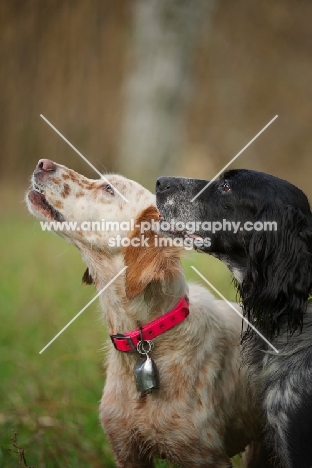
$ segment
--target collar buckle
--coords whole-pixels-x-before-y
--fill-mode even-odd
[[[115,349],[119,351],[119,349],[116,344],[115,340],[126,340],[127,344],[129,345],[131,349],[128,351],[137,351],[137,350],[133,343],[131,336],[129,336],[122,334],[119,333],[114,335],[112,334],[109,335],[112,342],[115,348]]]

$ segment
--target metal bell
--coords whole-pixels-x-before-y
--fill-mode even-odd
[[[146,357],[138,359],[135,365],[134,372],[136,387],[139,392],[146,392],[151,393],[153,389],[159,389],[159,375],[157,367],[154,361],[147,354]]]

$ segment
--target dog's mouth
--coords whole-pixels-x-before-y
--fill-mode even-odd
[[[32,206],[34,210],[46,218],[52,219],[56,221],[63,221],[64,219],[61,213],[54,208],[47,200],[45,194],[44,189],[40,186],[34,182],[33,185],[33,189],[28,192],[28,199]]]

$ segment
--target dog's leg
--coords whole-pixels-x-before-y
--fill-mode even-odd
[[[201,459],[199,462],[199,457],[190,458],[186,457],[182,460],[177,461],[173,460],[174,465],[176,467],[175,462],[179,467],[184,468],[232,468],[232,464],[229,458],[225,456],[217,457],[200,457]],[[206,460],[209,458],[209,461]]]
[[[116,468],[153,468],[154,466],[152,458],[146,455],[142,454],[139,447],[135,445],[131,447],[124,445],[122,449],[116,447],[113,441],[110,438],[110,443],[113,450],[114,456],[116,463]]]
[[[116,463],[116,468],[154,468],[153,460],[149,456],[145,455],[140,452],[140,448],[136,446],[128,447],[125,444],[121,451],[119,446],[118,449],[111,438],[110,441],[110,445],[111,445]]]
[[[147,460],[144,461],[142,458],[137,460],[136,461],[132,459],[130,461],[129,459],[121,461],[116,460],[116,468],[152,468],[155,466],[154,465],[153,461]]]
[[[154,468],[153,459],[153,447],[149,447],[148,450],[144,450],[144,438],[137,440],[131,435],[131,431],[127,429],[121,424],[114,428],[114,429],[106,427],[105,432],[113,452],[114,457],[116,464],[116,468]]]
[[[139,449],[133,451],[127,456],[125,456],[125,452],[120,453],[116,453],[114,449],[112,442],[111,445],[113,450],[116,462],[116,468],[153,468],[154,464],[150,457],[139,454]],[[178,466],[182,468],[194,468],[196,465],[196,468],[232,468],[232,465],[230,461],[227,457],[218,458],[214,458],[214,460],[209,462],[202,460],[201,462],[195,461],[192,459],[185,459],[181,460],[173,455],[171,462]],[[266,468],[265,466],[260,468]]]

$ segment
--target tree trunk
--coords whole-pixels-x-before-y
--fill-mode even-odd
[[[133,8],[133,35],[131,45],[131,66],[125,86],[126,95],[119,150],[117,157],[117,169],[125,175],[143,183],[153,190],[156,178],[160,175],[173,173],[177,166],[179,155],[185,136],[185,126],[186,106],[192,90],[192,75],[191,62],[192,54],[200,28],[205,23],[209,26],[208,20],[213,0],[135,0]]]

